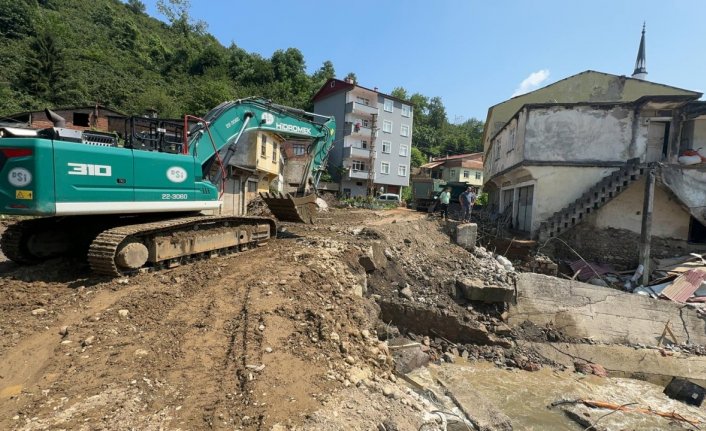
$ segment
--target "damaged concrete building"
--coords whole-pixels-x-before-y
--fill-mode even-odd
[[[490,203],[509,223],[509,228],[517,233],[543,242],[553,237],[560,237],[579,250],[585,258],[632,266],[638,261],[646,171],[653,167],[658,171],[652,219],[652,256],[657,257],[673,256],[706,249],[706,164],[698,163],[687,166],[679,161],[680,156],[706,150],[706,102],[698,102],[701,93],[645,81],[644,38],[632,78],[588,70],[535,91],[512,98],[489,109],[484,132],[484,189],[489,193]]]

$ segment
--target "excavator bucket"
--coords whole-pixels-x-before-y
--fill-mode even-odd
[[[274,193],[260,193],[260,195],[272,213],[278,220],[313,224],[313,219],[317,209],[316,201],[317,195],[313,194],[301,197],[294,197],[290,194]]]

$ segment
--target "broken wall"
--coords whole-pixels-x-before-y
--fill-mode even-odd
[[[698,316],[695,310],[674,302],[663,300],[657,300],[641,295],[625,293],[612,289],[530,273],[520,273],[517,282],[517,302],[510,308],[509,323],[516,326],[527,320],[539,326],[551,325],[569,337],[582,338],[590,338],[598,342],[607,343],[657,345],[668,321],[677,340],[671,340],[678,343],[706,344],[706,320]]]

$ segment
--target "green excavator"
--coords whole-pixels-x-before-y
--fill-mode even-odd
[[[17,264],[30,264],[62,255],[85,255],[93,272],[101,275],[118,276],[149,268],[171,267],[191,260],[242,251],[264,244],[276,234],[276,222],[273,218],[222,214],[224,186],[232,171],[234,156],[248,150],[246,134],[260,131],[309,141],[307,165],[296,194],[264,194],[263,199],[276,218],[283,221],[312,222],[316,208],[316,186],[326,166],[328,154],[334,142],[335,119],[275,104],[263,99],[251,98],[222,103],[202,118],[187,116],[174,127],[169,128],[162,122],[133,117],[122,139],[112,134],[67,129],[63,119],[47,109],[55,127],[38,130],[0,127],[0,215],[31,216],[8,226],[0,240],[2,253]]]

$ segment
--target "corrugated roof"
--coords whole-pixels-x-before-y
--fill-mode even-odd
[[[706,279],[706,271],[699,269],[693,269],[681,275],[669,286],[662,291],[661,295],[676,302],[685,303],[694,293]]]
[[[421,165],[420,168],[428,169],[432,169],[439,166],[444,164],[446,162],[444,161],[434,161],[436,162],[431,162]]]

